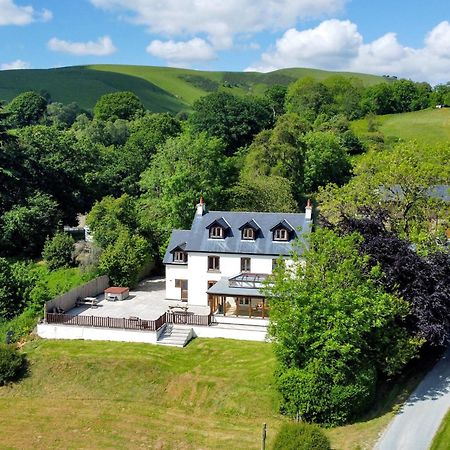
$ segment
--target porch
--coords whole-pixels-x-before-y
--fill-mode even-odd
[[[270,308],[264,294],[260,290],[268,274],[242,273],[234,277],[228,278],[221,278],[218,282],[211,284],[208,290],[208,302],[211,314],[224,317],[235,317],[267,319],[269,315]]]

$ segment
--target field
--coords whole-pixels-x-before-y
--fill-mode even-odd
[[[432,443],[431,450],[448,450],[450,441],[450,410],[449,410],[442,422],[442,423]]]
[[[407,113],[378,116],[376,116],[375,121],[378,131],[382,133],[388,138],[398,138],[402,140],[415,140],[421,143],[434,144],[450,141],[450,108],[445,108],[441,109],[430,109]],[[367,118],[352,122],[352,129],[359,135],[371,134],[367,132],[368,128]]]
[[[107,448],[198,449],[260,449],[261,423],[267,423],[269,445],[284,418],[277,413],[278,398],[273,383],[272,375],[275,363],[270,344],[216,339],[196,339],[184,349],[137,344],[75,341],[47,341],[36,339],[26,344],[24,349],[30,361],[29,375],[16,385],[0,388],[0,448]],[[393,415],[391,406],[403,389],[393,390],[386,406],[377,406],[367,420],[344,427],[326,430],[335,449],[368,449],[385,426]]]
[[[36,69],[0,71],[0,99],[9,101],[22,92],[31,90],[49,93],[53,101],[65,103],[75,102],[85,109],[92,109],[99,97],[105,93],[128,90],[137,94],[149,111],[176,113],[183,110],[189,110],[195,100],[213,91],[224,90],[240,95],[261,94],[270,86],[276,84],[287,85],[300,77],[311,76],[317,79],[322,79],[337,73],[312,69],[284,69],[268,73],[242,72],[211,72],[163,67],[116,65],[92,65],[90,66],[77,66],[53,69]],[[384,81],[382,77],[364,74],[338,73],[347,76],[353,76],[362,80],[364,84],[372,84]]]

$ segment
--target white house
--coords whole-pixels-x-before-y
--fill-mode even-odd
[[[209,305],[212,313],[230,316],[267,317],[268,310],[265,298],[259,289],[263,280],[272,272],[280,257],[288,263],[296,239],[302,240],[305,234],[311,232],[312,220],[312,208],[309,202],[304,213],[274,213],[250,212],[207,211],[205,202],[201,198],[190,230],[174,230],[163,261],[166,267],[166,298],[184,301],[191,305]]]

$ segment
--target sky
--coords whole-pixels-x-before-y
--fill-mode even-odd
[[[179,0],[0,0],[0,69],[43,68],[93,64],[123,64],[186,67],[195,69],[237,71],[252,70],[265,72],[288,67],[308,67],[321,69],[391,75],[435,84],[450,81],[450,0]]]

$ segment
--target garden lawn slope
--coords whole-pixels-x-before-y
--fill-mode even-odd
[[[450,108],[443,108],[441,109],[429,109],[407,113],[376,116],[375,120],[377,131],[382,133],[388,138],[397,138],[403,140],[415,140],[422,143],[432,144],[441,143],[446,143],[450,141]],[[363,119],[352,122],[352,129],[359,135],[371,135],[367,131],[367,119]]]
[[[261,94],[269,87],[275,84],[287,85],[299,78],[309,76],[321,80],[335,74],[359,78],[367,85],[382,82],[383,78],[377,76],[362,74],[331,72],[313,69],[284,69],[268,73],[244,72],[212,72],[164,67],[117,65],[93,65],[89,66],[77,66],[53,69],[33,69],[0,71],[0,99],[10,101],[20,93],[30,90],[49,93],[53,101],[64,103],[76,102],[85,109],[92,109],[99,97],[103,94],[118,91],[132,91],[142,100],[147,109],[156,112],[168,111],[174,113],[183,110],[189,110],[195,100],[213,91],[224,90],[238,94]]]
[[[0,388],[0,422],[1,448],[106,448],[127,449],[131,448],[174,449],[260,449],[261,423],[268,423],[268,449],[284,419],[278,413],[278,399],[272,376],[275,364],[271,344],[217,339],[196,339],[183,349],[137,344],[78,341],[47,341],[38,339],[30,342],[24,348],[30,362],[29,376],[18,384]],[[370,448],[379,433],[392,416],[392,412],[384,412],[374,419],[326,431],[335,449]]]

